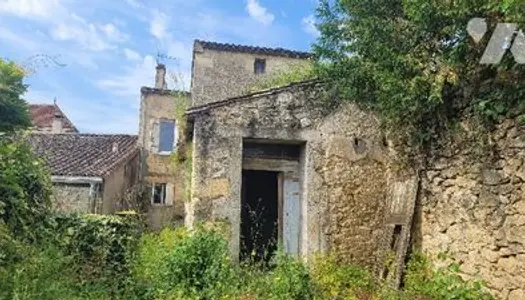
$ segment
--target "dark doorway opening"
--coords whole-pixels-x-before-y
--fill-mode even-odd
[[[240,258],[243,261],[258,262],[268,262],[276,251],[278,242],[279,198],[279,172],[244,170],[242,174],[241,227],[241,245]]]

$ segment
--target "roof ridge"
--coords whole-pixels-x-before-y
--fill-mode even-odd
[[[134,137],[138,137],[138,135],[136,134],[115,133],[53,133],[35,132],[31,132],[31,135],[55,136],[93,136],[110,137],[121,136]]]
[[[284,86],[270,88],[263,90],[242,95],[229,98],[219,101],[192,107],[186,110],[185,114],[189,115],[208,110],[208,109],[223,106],[233,102],[249,98],[272,94],[278,92],[284,91],[291,88],[299,86],[303,86],[315,84],[322,83],[322,81],[315,79],[310,79],[305,81],[293,82]]]
[[[279,47],[256,46],[252,45],[246,45],[231,43],[225,43],[195,39],[193,44],[200,44],[203,48],[208,49],[235,52],[255,53],[271,55],[292,57],[303,58],[311,58],[315,56],[314,53],[306,51],[295,50]]]

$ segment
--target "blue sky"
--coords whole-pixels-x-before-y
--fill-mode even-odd
[[[36,70],[26,79],[30,87],[25,97],[30,103],[52,103],[55,96],[59,105],[82,132],[105,133],[137,133],[140,86],[153,86],[156,59],[158,52],[170,58],[160,58],[168,66],[170,88],[189,88],[189,81],[193,40],[197,39],[252,45],[281,47],[308,51],[317,34],[313,22],[317,0],[0,0],[0,56],[12,60]]]

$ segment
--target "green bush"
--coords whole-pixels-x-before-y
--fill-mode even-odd
[[[488,300],[495,299],[484,288],[482,283],[478,281],[468,282],[462,279],[459,273],[459,266],[453,263],[444,268],[435,268],[427,258],[420,254],[415,254],[408,264],[405,285],[405,291],[408,297],[418,297],[424,299],[429,299],[442,300],[440,299]]]
[[[230,290],[235,281],[234,278],[234,269],[228,255],[228,249],[226,240],[215,230],[200,228],[190,234],[175,245],[168,258],[167,272],[165,275],[166,282],[173,287],[172,290],[177,294],[183,293],[186,297],[204,299],[215,299]]]
[[[77,270],[84,280],[98,280],[114,282],[129,276],[132,258],[137,246],[139,237],[139,227],[136,221],[131,219],[133,216],[126,217],[86,214],[88,215],[71,214],[69,215],[59,215],[56,217],[57,229],[57,233],[61,238],[61,246],[66,254],[71,256],[75,263]]]
[[[321,299],[366,299],[366,297],[372,295],[378,291],[378,282],[369,272],[364,269],[346,265],[339,262],[335,256],[318,256],[313,259],[311,270],[312,281],[314,282],[316,290],[316,298]]]
[[[21,138],[9,137],[1,137],[0,142],[0,219],[6,226],[8,230],[18,239],[31,242],[35,242],[42,239],[42,235],[49,229],[49,218],[51,206],[50,197],[50,177],[43,167],[41,161],[34,156],[29,147]]]
[[[309,80],[315,79],[316,75],[314,72],[314,68],[312,63],[303,63],[290,66],[287,68],[276,72],[264,77],[257,81],[251,86],[250,86],[246,92],[257,92],[262,91],[268,89],[282,87],[293,83],[297,83]]]
[[[166,228],[158,233],[149,233],[145,234],[141,237],[136,255],[132,264],[133,284],[135,285],[134,292],[137,295],[141,295],[142,298],[151,298],[157,295],[162,295],[166,293],[171,283],[167,281],[166,274],[168,274],[168,259],[176,245],[183,239],[187,237],[187,231],[182,228],[176,229]]]
[[[90,288],[87,286],[80,285],[76,278],[73,266],[74,262],[72,258],[64,255],[57,247],[48,247],[44,248],[27,245],[19,247],[20,254],[24,259],[0,268],[0,299],[30,299],[47,300],[90,299],[109,299],[107,289],[99,288]]]

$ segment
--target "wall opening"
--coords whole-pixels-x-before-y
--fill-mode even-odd
[[[244,261],[268,262],[276,251],[279,237],[279,206],[280,202],[279,179],[279,172],[271,171],[243,170],[242,177],[241,222],[241,243],[240,259]]]
[[[394,227],[392,237],[390,243],[390,253],[394,256],[393,261],[384,268],[383,273],[382,275],[383,279],[387,279],[391,274],[390,274],[392,270],[396,267],[397,267],[397,258],[399,254],[399,246],[401,235],[403,228],[403,226],[397,223]]]

